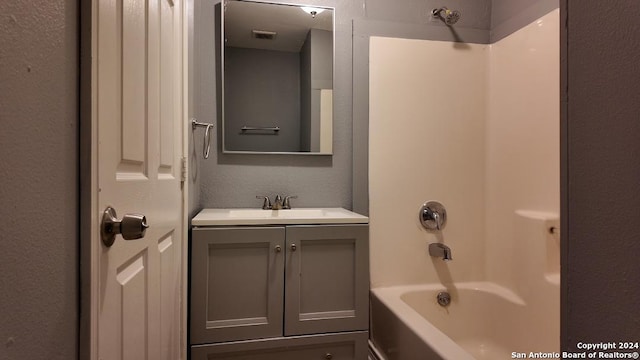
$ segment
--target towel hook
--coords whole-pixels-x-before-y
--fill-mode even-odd
[[[213,124],[207,123],[201,123],[199,122],[194,118],[191,119],[192,126],[192,130],[195,130],[198,126],[203,127],[205,127],[205,131],[203,145],[203,155],[204,159],[208,159],[210,151],[210,148],[212,132],[211,130],[214,126]]]

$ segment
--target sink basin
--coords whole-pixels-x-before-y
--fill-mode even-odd
[[[197,226],[238,225],[258,225],[281,224],[317,224],[340,223],[368,223],[368,217],[363,216],[342,208],[298,208],[282,210],[267,210],[243,208],[241,209],[204,209],[193,218],[192,225]]]

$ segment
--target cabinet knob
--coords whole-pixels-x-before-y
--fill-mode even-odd
[[[282,251],[282,249],[280,245],[276,245],[275,247],[275,251],[278,252],[278,253]]]
[[[333,355],[330,353],[328,353],[324,356],[326,357],[324,358],[329,360],[333,358]]]
[[[292,251],[296,251],[297,249],[297,247],[295,243],[292,243],[290,247]]]

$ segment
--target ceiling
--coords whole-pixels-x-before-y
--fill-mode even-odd
[[[328,9],[314,17],[304,11],[298,6],[268,3],[262,3],[247,1],[227,1],[224,16],[226,46],[263,49],[292,52],[299,52],[305,41],[308,32],[311,28],[333,31],[333,9]],[[276,32],[275,40],[255,39],[252,34],[252,30]]]

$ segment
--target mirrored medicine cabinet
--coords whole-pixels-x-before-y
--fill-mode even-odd
[[[222,15],[221,83],[222,93],[222,152],[227,153],[293,154],[332,155],[333,129],[334,28],[334,8],[312,7],[243,0],[226,0],[224,4]]]

